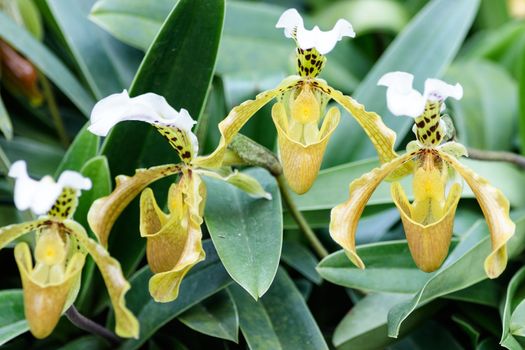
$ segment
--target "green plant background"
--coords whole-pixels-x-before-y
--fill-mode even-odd
[[[322,78],[381,115],[398,134],[399,150],[412,138],[409,119],[392,117],[386,109],[384,90],[375,85],[381,74],[402,69],[415,74],[418,89],[429,76],[463,84],[465,98],[447,103],[460,141],[473,148],[525,153],[525,22],[511,17],[505,0],[290,0],[276,1],[190,0],[33,0],[38,12],[26,20],[27,29],[37,27],[39,15],[44,27],[42,39],[22,27],[0,10],[0,37],[26,56],[50,80],[71,145],[62,146],[47,106],[33,107],[25,98],[2,87],[0,105],[0,128],[7,137],[0,140],[0,227],[26,219],[12,204],[12,182],[4,176],[11,162],[25,158],[35,178],[73,168],[92,178],[96,188],[83,195],[75,218],[86,226],[86,213],[93,200],[109,193],[116,174],[132,174],[135,168],[177,161],[176,154],[150,126],[132,122],[122,124],[103,142],[83,129],[95,101],[127,88],[134,95],[150,91],[164,95],[175,108],[186,108],[198,121],[197,132],[203,154],[212,151],[220,138],[216,125],[231,108],[293,73],[294,43],[273,27],[284,8],[295,7],[305,14],[307,26],[317,24],[326,29],[342,16],[355,25],[357,39],[343,40],[329,56]],[[144,243],[138,232],[138,204],[136,200],[122,215],[112,233],[109,249],[120,261],[133,286],[126,300],[141,322],[140,339],[124,341],[118,349],[363,349],[490,349],[521,349],[525,341],[525,271],[523,267],[525,240],[525,172],[508,163],[465,160],[468,165],[502,190],[509,199],[518,231],[509,244],[510,265],[498,280],[487,280],[481,264],[491,248],[487,228],[472,193],[466,188],[456,216],[453,247],[445,264],[431,275],[418,270],[410,257],[399,217],[390,198],[388,185],[381,185],[370,201],[357,229],[358,253],[368,265],[366,271],[357,270],[330,239],[327,229],[330,209],[348,198],[348,183],[378,165],[369,141],[354,121],[345,114],[329,145],[321,173],[310,192],[293,198],[316,233],[333,254],[320,263],[281,202],[276,182],[264,169],[249,170],[274,197],[274,201],[261,204],[231,186],[209,179],[204,231],[207,258],[187,275],[176,301],[157,305],[148,294],[147,281],[151,273],[145,266]],[[63,318],[50,338],[36,342],[26,330],[19,277],[10,247],[0,252],[0,343],[3,349],[110,349],[105,342],[76,328]],[[75,305],[85,315],[112,328],[112,316],[98,271],[89,263],[84,270],[82,288]],[[276,134],[267,107],[260,111],[241,132],[271,149],[275,149]],[[153,185],[158,198],[165,198],[168,180]],[[28,0],[15,0],[23,9]]]

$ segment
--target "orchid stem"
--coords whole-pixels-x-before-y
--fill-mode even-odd
[[[69,147],[69,139],[55,99],[50,82],[48,80],[43,74],[40,74],[40,79],[43,91],[44,96],[48,106],[49,111],[51,115],[57,132],[61,142],[64,147]]]
[[[467,148],[469,158],[478,160],[495,161],[502,161],[511,163],[525,169],[525,157],[511,152],[499,151],[493,151],[481,150],[473,148]]]
[[[104,327],[82,315],[73,305],[65,312],[65,314],[69,321],[79,328],[86,331],[98,336],[102,337],[107,340],[112,344],[116,344],[120,342],[120,338],[112,332]]]
[[[280,175],[276,177],[280,190],[282,197],[292,216],[298,225],[305,235],[310,244],[317,254],[321,259],[329,255],[329,253],[319,240],[300,211],[299,211],[292,198],[289,190],[287,186],[286,181],[283,175]]]

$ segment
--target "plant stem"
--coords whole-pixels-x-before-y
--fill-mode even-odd
[[[104,327],[98,324],[79,313],[73,304],[65,313],[65,314],[69,321],[79,328],[91,333],[102,337],[109,341],[112,344],[116,344],[120,342],[120,338],[112,332]]]
[[[286,181],[283,175],[280,175],[276,177],[283,199],[287,206],[294,219],[298,225],[305,235],[312,247],[320,258],[324,258],[328,255],[328,251],[326,249],[318,239],[317,237],[302,214],[298,209],[295,204],[292,198],[289,190],[287,186]]]
[[[66,131],[53,93],[51,85],[47,78],[43,74],[39,74],[40,81],[42,86],[44,96],[46,101],[55,126],[57,132],[61,142],[64,147],[69,147],[69,138]]]
[[[469,158],[474,159],[480,160],[495,161],[502,161],[511,163],[525,169],[525,157],[511,152],[499,151],[493,151],[481,150],[473,148],[467,148]]]

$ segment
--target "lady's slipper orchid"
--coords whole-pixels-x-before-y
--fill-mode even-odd
[[[115,221],[129,203],[141,192],[140,205],[140,234],[147,239],[147,257],[150,268],[154,274],[149,282],[150,293],[157,302],[168,302],[177,298],[180,284],[186,273],[196,264],[205,258],[201,240],[202,236],[201,228],[206,191],[201,175],[212,176],[234,184],[254,196],[271,199],[256,180],[244,174],[233,172],[229,169],[202,169],[194,164],[198,149],[197,137],[190,131],[195,122],[183,108],[179,113],[170,106],[162,96],[150,93],[131,98],[125,91],[108,97],[96,103],[91,115],[91,124],[87,130],[104,137],[115,124],[128,120],[137,120],[147,122],[156,128],[168,141],[178,154],[183,163],[162,165],[146,169],[138,169],[133,177],[119,175],[116,179],[116,187],[110,195],[94,202],[88,214],[88,223],[103,245],[107,246],[109,234]],[[157,180],[175,174],[180,174],[179,181],[171,186],[167,198],[169,214],[165,214],[158,206],[152,191],[147,186]]]
[[[353,181],[350,185],[350,200],[332,209],[330,231],[332,238],[344,248],[351,261],[360,268],[364,268],[364,264],[357,254],[355,247],[355,234],[358,221],[368,200],[381,181],[405,163],[414,160],[415,166],[413,182],[414,201],[410,204],[399,182],[394,182],[391,187],[392,197],[401,214],[402,221],[411,253],[418,267],[423,271],[430,272],[439,268],[447,255],[452,235],[454,216],[461,194],[461,184],[452,183],[447,195],[446,186],[450,176],[449,170],[455,170],[467,183],[475,194],[488,224],[492,243],[492,251],[485,260],[484,266],[487,276],[494,279],[504,271],[507,262],[506,243],[514,233],[515,225],[509,217],[509,202],[499,190],[493,187],[484,179],[460,163],[457,158],[467,155],[465,147],[457,142],[445,140],[446,125],[441,118],[445,98],[450,97],[461,99],[463,91],[459,83],[453,86],[436,79],[428,79],[425,84],[424,95],[412,89],[413,75],[402,72],[395,72],[384,75],[378,83],[387,87],[387,104],[393,114],[404,115],[415,118],[414,130],[417,140],[409,143],[407,147],[407,153],[394,159]]]
[[[138,337],[139,329],[138,321],[126,306],[124,296],[130,286],[124,277],[118,262],[109,255],[105,248],[88,236],[84,228],[72,219],[81,190],[89,190],[92,182],[78,173],[71,171],[63,172],[56,183],[49,175],[38,181],[31,179],[27,173],[25,161],[17,161],[10,167],[9,176],[16,179],[14,201],[19,210],[31,209],[34,214],[41,215],[37,220],[0,228],[0,249],[12,241],[29,232],[36,231],[36,244],[34,250],[34,264],[29,245],[23,241],[15,246],[15,257],[21,276],[23,286],[25,314],[32,334],[38,338],[45,338],[52,332],[64,310],[69,307],[76,297],[80,286],[80,277],[86,255],[90,254],[102,273],[115,312],[116,322],[116,333],[122,337]]]
[[[317,77],[323,68],[326,61],[325,55],[331,51],[339,40],[346,36],[355,37],[352,27],[346,20],[340,19],[331,31],[325,32],[316,27],[312,30],[305,30],[301,16],[294,8],[283,12],[275,27],[284,28],[284,36],[295,39],[297,46],[297,75],[288,76],[274,89],[260,93],[255,100],[249,100],[234,108],[219,125],[221,139],[218,148],[209,156],[196,158],[195,164],[208,167],[219,167],[223,162],[227,147],[246,122],[261,108],[275,98],[277,102],[272,108],[272,118],[277,129],[280,155],[285,176],[292,190],[298,193],[304,193],[309,190],[317,176],[327,144],[340,119],[340,111],[334,107],[325,112],[328,101],[332,99],[353,115],[369,136],[383,161],[388,161],[398,156],[393,149],[395,141],[395,133],[386,127],[378,115],[367,111],[353,99],[330,87],[324,80]]]

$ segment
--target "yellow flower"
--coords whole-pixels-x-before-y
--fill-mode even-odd
[[[410,204],[399,182],[394,182],[391,187],[392,197],[400,212],[408,243],[413,259],[421,270],[428,272],[434,271],[439,268],[447,255],[452,235],[455,211],[461,195],[461,184],[453,183],[447,194],[445,189],[452,170],[456,171],[467,183],[474,193],[486,219],[491,235],[492,251],[485,260],[485,271],[489,278],[495,278],[503,272],[507,264],[506,242],[514,235],[515,225],[509,217],[509,202],[501,192],[492,186],[484,179],[460,163],[456,158],[467,155],[466,149],[460,144],[453,141],[444,142],[447,126],[441,119],[441,112],[446,97],[461,98],[463,92],[460,85],[453,86],[435,79],[427,79],[425,86],[425,91],[423,95],[412,89],[413,76],[403,72],[393,72],[382,77],[379,84],[387,86],[387,100],[389,109],[396,115],[406,115],[415,118],[414,132],[418,140],[408,144],[407,153],[394,159],[353,181],[350,185],[350,199],[332,209],[331,215],[330,232],[332,238],[344,248],[351,261],[360,268],[364,268],[364,264],[357,254],[355,247],[355,234],[358,221],[369,198],[380,183],[390,174],[407,162],[415,160],[415,167],[413,181],[414,201]]]
[[[132,98],[125,92],[112,95],[98,102],[91,113],[91,124],[88,129],[97,135],[106,136],[110,129],[117,123],[128,120],[137,120],[149,123],[157,129],[168,141],[178,154],[183,163],[162,165],[146,169],[138,169],[133,177],[119,175],[116,179],[116,188],[109,196],[96,200],[88,212],[88,224],[106,248],[111,229],[117,218],[132,200],[141,192],[140,207],[140,235],[147,239],[147,258],[150,268],[154,274],[149,281],[149,292],[157,302],[169,302],[177,298],[180,284],[187,272],[196,264],[206,257],[201,243],[202,236],[201,228],[206,192],[201,175],[212,176],[234,184],[254,196],[272,199],[256,180],[244,174],[233,172],[229,169],[204,169],[194,165],[195,158],[198,151],[198,142],[191,129],[195,122],[186,110],[182,109],[178,112],[170,106],[163,97],[152,93],[148,93]],[[169,214],[164,213],[157,204],[152,190],[146,187],[154,181],[175,174],[180,175],[178,181],[171,186],[168,196],[168,204]]]
[[[123,275],[119,263],[109,255],[105,248],[89,237],[81,225],[71,219],[77,206],[80,191],[91,189],[91,181],[72,171],[63,172],[56,183],[51,177],[45,177],[37,182],[28,176],[25,162],[19,161],[14,163],[10,169],[9,176],[16,178],[14,203],[20,211],[29,209],[35,214],[41,216],[36,220],[0,228],[0,249],[12,241],[29,232],[36,231],[36,245],[34,249],[34,263],[29,245],[23,241],[15,246],[15,257],[21,276],[23,286],[25,315],[32,333],[37,338],[47,337],[54,329],[62,314],[74,301],[80,287],[80,277],[86,255],[90,254],[100,270],[105,282],[116,315],[116,333],[122,337],[138,337],[139,329],[138,321],[126,306],[124,296],[130,286]]]
[[[345,36],[355,37],[351,24],[341,18],[331,31],[323,32],[317,27],[311,30],[304,29],[302,17],[293,9],[285,11],[275,27],[284,28],[285,36],[295,39],[297,46],[297,75],[288,76],[274,89],[260,93],[255,100],[249,100],[234,108],[219,125],[221,139],[218,148],[209,156],[196,158],[195,164],[207,167],[217,167],[222,164],[228,146],[233,138],[257,111],[272,100],[278,99],[272,110],[272,119],[277,129],[280,156],[285,176],[292,190],[300,194],[309,190],[317,176],[327,144],[340,119],[340,111],[334,107],[325,112],[327,103],[332,99],[350,113],[363,128],[373,143],[382,161],[389,161],[397,156],[393,149],[395,141],[395,133],[385,126],[378,114],[366,111],[363,106],[350,97],[345,95],[329,86],[326,81],[317,77],[326,62],[325,55],[334,48],[337,42]],[[410,169],[408,164],[404,170],[399,170],[400,175]]]

